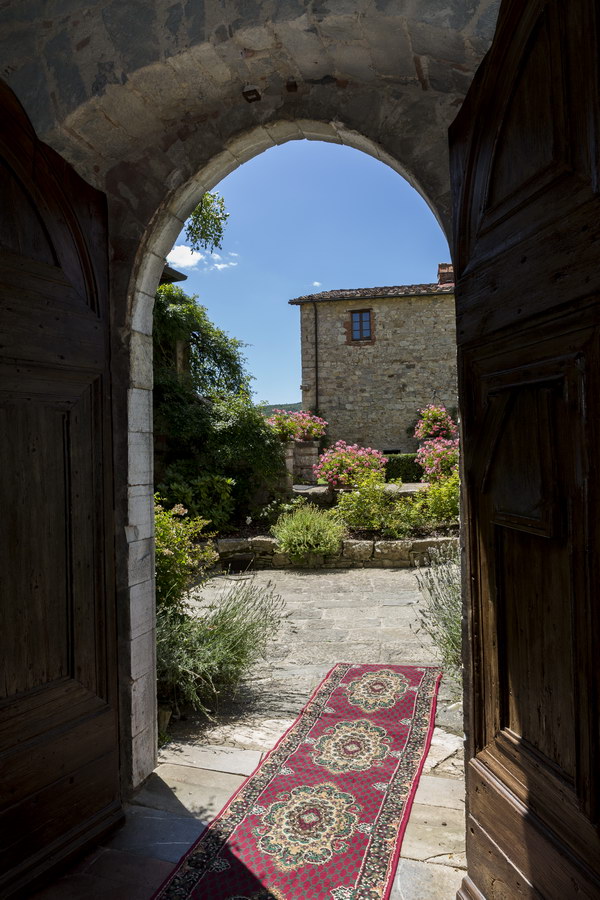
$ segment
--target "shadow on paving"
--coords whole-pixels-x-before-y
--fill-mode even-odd
[[[160,750],[158,767],[136,794],[127,809],[126,824],[50,888],[35,896],[37,900],[92,900],[111,897],[146,900],[231,797],[296,718],[318,684],[337,662],[420,665],[438,662],[426,635],[417,632],[420,595],[413,570],[357,569],[335,571],[284,570],[216,577],[193,594],[192,603],[199,608],[212,603],[236,581],[252,578],[259,584],[271,583],[285,600],[285,619],[265,658],[211,722],[199,715],[191,715],[172,724],[169,743]],[[444,678],[440,689],[435,731],[402,845],[402,854],[390,900],[451,900],[459,888],[465,868],[462,712],[458,686]]]
[[[426,635],[418,630],[417,610],[421,597],[413,570],[289,570],[218,577],[193,596],[199,607],[213,602],[236,581],[250,577],[265,585],[270,581],[284,598],[287,616],[263,663],[257,667],[234,699],[219,714],[214,724],[197,715],[173,724],[173,741],[161,751],[159,771],[170,783],[178,766],[216,769],[231,778],[249,774],[292,723],[320,681],[335,663],[434,664],[438,661]],[[460,884],[465,864],[464,833],[463,728],[459,686],[444,678],[440,691],[434,736],[403,843],[402,860],[391,900],[422,900],[453,897]],[[210,812],[217,813],[218,800],[211,798]]]

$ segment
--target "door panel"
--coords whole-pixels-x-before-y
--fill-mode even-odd
[[[59,157],[38,141],[10,91],[0,84],[1,223],[0,228],[0,570],[0,894],[6,896],[118,819],[120,814],[112,506],[108,297],[107,290],[107,234],[104,198],[78,178]]]
[[[599,698],[600,615],[596,597],[598,543],[600,380],[600,204],[598,196],[598,23],[593,0],[508,2],[502,5],[496,36],[451,133],[455,218],[456,289],[466,497],[465,528],[468,558],[467,723],[468,872],[460,897],[595,898],[600,897],[600,843],[598,823],[600,725]]]

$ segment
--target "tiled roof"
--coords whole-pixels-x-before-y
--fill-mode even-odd
[[[405,285],[367,288],[333,290],[302,296],[289,300],[289,304],[298,305],[309,302],[320,302],[344,300],[355,300],[434,295],[454,293],[454,283],[441,284],[437,283],[427,284]]]

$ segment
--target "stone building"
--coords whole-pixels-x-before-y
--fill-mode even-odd
[[[412,435],[418,409],[429,403],[442,404],[452,410],[457,404],[456,344],[453,270],[451,264],[439,264],[437,283],[326,291],[289,300],[289,304],[301,306],[302,404],[304,409],[315,411],[329,422],[329,437],[389,451],[411,452],[418,446]]]

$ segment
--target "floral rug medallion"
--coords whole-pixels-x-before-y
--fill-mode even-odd
[[[359,678],[351,682],[347,690],[349,702],[366,712],[370,712],[395,706],[411,687],[404,674],[385,669],[379,671],[366,673]]]
[[[332,772],[366,771],[387,757],[392,740],[383,727],[374,725],[366,720],[359,720],[354,722],[341,722],[327,729],[317,741],[312,756],[314,762]]]
[[[155,900],[376,900],[388,900],[414,793],[431,739],[440,669],[427,667],[339,664],[324,679],[297,720],[199,839],[155,896]]]
[[[319,864],[329,861],[335,853],[341,853],[347,849],[346,839],[351,837],[359,818],[360,808],[351,794],[340,790],[332,783],[324,783],[313,786],[304,785],[293,788],[292,792],[280,794],[278,800],[272,804],[254,833],[259,837],[258,846],[264,852],[274,857],[277,868],[290,869],[305,863]]]

